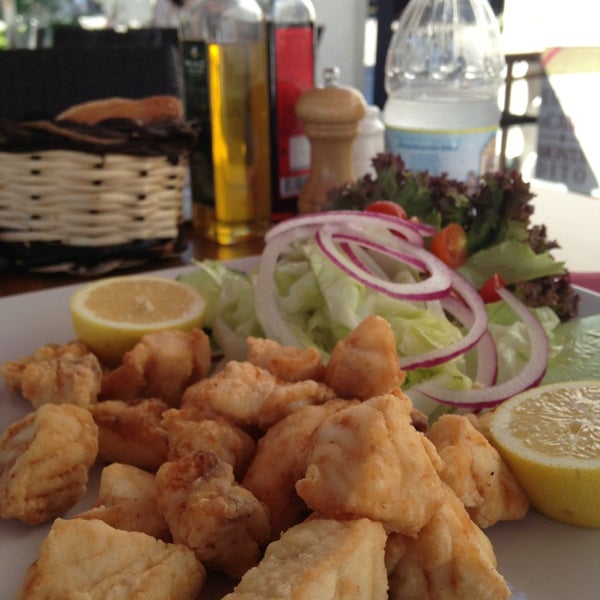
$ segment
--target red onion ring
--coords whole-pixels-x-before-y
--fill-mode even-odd
[[[410,390],[441,403],[472,408],[483,408],[496,405],[511,396],[540,382],[545,373],[549,350],[548,338],[543,327],[527,307],[505,288],[497,292],[524,323],[527,329],[531,348],[535,348],[525,366],[517,376],[495,385],[497,374],[497,349],[489,331],[485,305],[478,293],[462,276],[422,248],[423,236],[432,233],[428,227],[388,215],[350,211],[334,211],[292,218],[275,226],[265,237],[266,246],[258,268],[255,302],[257,317],[267,336],[285,345],[299,345],[298,338],[278,306],[276,284],[273,276],[279,256],[293,243],[314,238],[319,247],[334,264],[368,287],[398,298],[422,301],[440,299],[443,308],[469,329],[462,339],[444,348],[439,348],[414,356],[399,358],[400,366],[406,370],[431,367],[449,361],[476,347],[478,355],[476,381],[489,387],[460,391],[445,389],[430,381],[416,385]],[[371,250],[410,265],[416,269],[431,274],[428,278],[414,284],[392,283],[367,250]],[[385,231],[401,233],[405,239],[389,235],[384,242],[374,241],[365,236],[363,224],[365,220],[383,225]]]
[[[519,299],[506,289],[498,289],[498,294],[515,312],[525,325],[528,333],[530,350],[529,360],[524,367],[515,377],[496,385],[485,388],[466,390],[447,390],[430,381],[418,384],[413,388],[418,392],[441,403],[474,409],[479,409],[493,407],[522,391],[538,385],[543,378],[546,371],[549,351],[549,343],[547,334],[541,323],[537,319]]]
[[[474,318],[473,324],[467,333],[458,341],[444,348],[438,348],[421,354],[408,357],[400,357],[399,362],[401,367],[406,370],[433,367],[458,357],[465,353],[475,346],[481,338],[488,330],[488,317],[486,307],[481,297],[466,279],[437,259],[439,263],[436,269],[446,270],[452,281],[452,288],[471,311]]]
[[[317,230],[315,234],[315,239],[319,247],[331,262],[347,274],[366,286],[379,292],[398,299],[417,301],[425,301],[445,297],[449,292],[451,280],[447,273],[434,269],[428,269],[428,265],[433,264],[435,257],[423,249],[417,248],[401,240],[396,241],[404,251],[393,249],[363,237],[333,231],[330,227],[325,226]],[[334,239],[355,243],[361,246],[372,249],[423,270],[429,270],[433,275],[419,282],[411,283],[395,283],[386,281],[366,270],[357,266],[350,258],[335,245]]]
[[[475,382],[484,386],[490,386],[496,383],[498,372],[498,360],[496,344],[491,334],[488,329],[481,337],[474,348],[477,353],[477,370],[475,376]],[[466,327],[472,327],[475,319],[473,313],[459,300],[453,297],[449,297],[441,300],[443,308]]]
[[[258,267],[255,291],[255,310],[258,321],[267,337],[276,340],[282,345],[299,346],[299,341],[282,314],[277,301],[278,293],[276,287],[274,275],[276,264],[283,250],[296,241],[301,241],[313,237],[313,231],[309,228],[288,229],[274,238],[265,246]]]
[[[267,244],[275,237],[292,229],[305,226],[318,227],[328,224],[341,224],[348,227],[356,226],[359,232],[364,230],[364,223],[369,221],[383,225],[388,229],[402,235],[407,241],[419,246],[423,246],[423,237],[432,236],[436,231],[434,227],[426,224],[386,214],[347,210],[348,211],[331,211],[320,213],[312,213],[298,216],[282,221],[270,229],[265,235],[265,240]]]

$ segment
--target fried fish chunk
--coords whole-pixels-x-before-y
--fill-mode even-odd
[[[228,362],[220,372],[189,387],[183,395],[181,406],[185,408],[195,408],[207,414],[222,415],[240,427],[258,427],[265,430],[285,416],[303,406],[323,403],[336,397],[332,389],[324,384],[309,380],[290,383],[280,379],[267,370],[247,362],[232,361]]]
[[[523,518],[528,511],[529,499],[497,451],[480,432],[478,432],[466,416],[446,414],[435,422],[426,435],[435,445],[444,464],[440,476],[454,491],[463,503],[472,519],[482,528],[486,528],[502,520],[514,520]]]
[[[77,514],[75,518],[86,519],[100,519],[115,528],[127,531],[138,531],[169,542],[171,537],[165,518],[158,509],[156,495],[155,476],[151,473],[130,465],[114,463],[104,467],[101,474],[98,499],[92,508]]]
[[[158,471],[156,477],[156,487],[159,510],[164,514],[175,542],[181,543],[193,549],[197,557],[205,566],[234,578],[239,578],[251,567],[258,563],[263,549],[269,541],[270,530],[267,510],[250,492],[235,482],[231,465],[221,461],[213,452],[198,452],[184,456],[175,462],[166,462]]]
[[[86,491],[89,471],[96,458],[98,449],[98,430],[89,411],[71,404],[44,404],[7,428],[0,438],[0,518],[15,518],[32,525],[38,524],[57,516],[75,505]]]
[[[28,365],[37,362],[41,362],[56,359],[63,357],[75,358],[79,358],[89,353],[89,350],[86,345],[78,341],[74,341],[66,344],[47,344],[39,347],[30,355],[23,356],[16,360],[8,361],[0,367],[0,375],[5,379],[6,386],[18,392],[21,392],[22,376],[23,372]]]
[[[405,376],[399,365],[395,337],[388,321],[378,316],[370,316],[365,319],[348,335],[336,344],[326,365],[324,380],[341,398],[358,398],[363,400],[386,393],[401,386]]]
[[[96,402],[101,388],[102,370],[98,360],[81,342],[74,342],[64,345],[48,344],[37,349],[31,356],[27,356],[15,361],[10,361],[2,365],[1,373],[9,387],[20,393],[31,402],[35,409],[45,403],[68,403],[83,407],[88,407]]]
[[[307,466],[308,450],[313,432],[327,417],[351,405],[352,401],[342,400],[333,400],[319,406],[307,406],[289,415],[270,428],[259,441],[257,451],[242,482],[256,497],[268,507],[270,516],[272,537],[278,537],[281,532],[296,524],[309,512],[305,503],[298,495],[295,488],[296,482],[303,477]]]
[[[37,560],[26,571],[24,581],[15,600],[64,600],[68,599],[105,600],[163,600],[167,598],[174,600],[195,600],[206,581],[206,572],[203,566],[195,557],[193,551],[181,545],[166,543],[142,533],[117,530],[100,520],[73,519],[69,520],[56,519],[47,537],[42,543]]]
[[[198,451],[212,451],[222,460],[232,465],[236,479],[241,479],[246,471],[256,451],[256,443],[253,437],[223,417],[206,418],[193,409],[170,409],[163,414],[162,423],[167,432],[168,442],[167,460],[174,461],[188,454]]]
[[[99,430],[99,446],[98,459],[104,462],[115,462],[127,464],[154,471],[166,460],[168,449],[168,435],[162,424],[162,415],[170,407],[158,398],[150,398],[130,404],[120,400],[107,400],[99,402],[90,409]]]
[[[284,532],[280,538],[269,545],[259,565],[246,573],[232,593],[225,596],[223,600],[339,600],[387,600],[387,580],[384,558],[386,536],[382,524],[365,519],[342,521],[313,517]]]
[[[510,597],[511,593],[506,582],[496,569],[496,559],[491,543],[480,528],[471,520],[463,505],[449,487],[444,484],[445,500],[437,512],[418,534],[416,538],[395,534],[389,535],[386,550],[386,565],[389,577],[389,600],[473,600],[504,600]]]
[[[166,330],[146,334],[134,348],[125,354],[121,365],[105,373],[102,381],[101,398],[127,400],[142,398],[157,397],[173,407],[179,406],[181,396],[185,388],[206,376],[211,368],[211,351],[208,337],[201,329],[193,329],[189,331],[176,331]]]
[[[385,394],[344,409],[325,419],[314,432],[308,458],[305,476],[296,483],[296,491],[312,510],[332,518],[366,517],[383,523],[387,531],[415,535],[439,509],[444,496],[442,483],[436,470],[443,466],[432,443],[411,425],[411,401],[398,390],[395,394]]]
[[[284,381],[293,382],[308,380],[319,381],[323,380],[325,369],[321,355],[315,347],[311,347],[303,349],[291,346],[283,346],[274,340],[252,337],[247,337],[248,352],[247,361],[267,370]]]

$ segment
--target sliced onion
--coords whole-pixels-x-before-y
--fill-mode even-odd
[[[277,300],[278,294],[274,275],[278,258],[285,249],[295,242],[312,238],[314,234],[310,228],[299,228],[288,230],[274,238],[266,245],[259,262],[255,290],[255,310],[258,320],[267,338],[278,341],[281,345],[297,346],[301,345],[281,312]]]
[[[437,348],[421,354],[399,358],[400,366],[405,370],[410,370],[418,368],[429,368],[454,359],[464,354],[476,345],[488,329],[488,317],[485,304],[476,290],[459,274],[438,260],[437,269],[446,271],[452,281],[453,289],[471,312],[473,316],[473,322],[469,330],[460,340],[443,348]]]
[[[264,241],[268,244],[275,237],[288,231],[300,227],[320,227],[324,225],[340,223],[348,227],[356,227],[359,233],[364,231],[365,222],[379,223],[388,229],[401,235],[408,241],[418,246],[423,246],[423,238],[435,234],[435,228],[429,225],[386,214],[348,210],[346,211],[331,211],[319,213],[312,213],[293,217],[277,224],[266,233]]]
[[[475,381],[481,385],[488,386],[495,385],[498,372],[498,360],[496,343],[488,329],[481,337],[474,348],[477,353],[477,369],[475,377]],[[464,326],[469,328],[473,326],[475,318],[472,312],[468,309],[466,305],[456,298],[449,297],[441,301],[444,309],[460,322]]]
[[[397,240],[403,251],[393,249],[363,237],[338,232],[329,227],[321,227],[315,234],[316,242],[325,255],[339,268],[352,277],[370,288],[394,298],[405,300],[424,301],[445,297],[449,292],[451,280],[447,272],[434,268],[429,268],[437,259],[431,254],[423,249],[415,247],[402,240]],[[360,267],[335,245],[335,239],[357,244],[361,246],[375,250],[385,255],[393,257],[402,262],[407,262],[421,269],[430,271],[431,276],[421,281],[413,283],[396,283],[385,280]]]
[[[476,381],[488,387],[462,391],[445,389],[430,381],[415,385],[410,391],[441,403],[478,408],[493,406],[513,395],[538,383],[544,377],[548,356],[548,339],[543,327],[525,305],[504,288],[497,292],[517,314],[526,326],[532,350],[527,364],[513,379],[494,385],[497,374],[497,357],[495,344],[488,330],[487,310],[479,294],[461,275],[422,248],[423,236],[431,233],[429,227],[388,215],[351,211],[332,211],[292,218],[275,226],[266,236],[266,246],[258,268],[255,297],[256,313],[266,335],[284,345],[299,345],[299,340],[279,308],[274,274],[279,257],[293,243],[314,238],[321,250],[335,265],[366,286],[391,296],[414,301],[438,301],[468,329],[462,339],[446,347],[434,349],[419,355],[399,358],[400,366],[406,370],[432,367],[454,359],[476,347],[478,358]],[[370,250],[409,265],[429,275],[424,280],[412,283],[390,282],[384,270],[371,255]],[[364,222],[382,223],[384,239],[376,241],[368,238],[364,231]],[[398,232],[407,239],[401,239],[386,232]]]
[[[530,352],[529,360],[521,371],[514,377],[497,385],[479,389],[463,390],[449,390],[442,388],[433,382],[425,382],[415,386],[415,390],[424,395],[439,402],[450,405],[478,409],[492,407],[522,391],[538,385],[543,378],[546,371],[549,352],[549,341],[544,327],[522,302],[508,290],[504,288],[498,290],[498,294],[515,312],[524,324],[528,332]]]

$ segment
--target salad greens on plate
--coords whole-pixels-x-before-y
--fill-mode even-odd
[[[407,172],[400,158],[382,154],[373,159],[377,174],[332,191],[325,212],[293,219],[293,224],[278,224],[266,235],[266,249],[255,271],[238,272],[217,261],[205,260],[197,263],[198,269],[180,278],[201,290],[208,302],[205,324],[218,348],[227,358],[244,360],[247,336],[270,337],[284,343],[318,347],[325,359],[336,344],[370,314],[383,316],[394,330],[401,366],[404,357],[426,357],[439,350],[460,346],[470,329],[469,321],[484,322],[495,349],[482,351],[479,343],[462,346],[462,352],[449,353],[444,361],[416,360],[406,371],[406,391],[444,390],[459,394],[470,391],[480,407],[492,405],[507,396],[481,395],[478,363],[491,360],[495,374],[485,385],[505,395],[515,374],[530,378],[524,385],[539,383],[548,361],[565,341],[552,348],[553,335],[576,316],[578,299],[563,263],[555,261],[550,251],[558,245],[546,239],[545,228],[530,226],[532,192],[517,173],[484,175],[475,189],[447,178]],[[454,276],[449,297],[394,295],[393,290],[419,288],[425,270],[443,286],[444,264],[442,270],[425,268],[426,238],[450,223],[460,223],[468,237],[469,257]],[[407,241],[396,243],[393,221],[399,217],[361,217],[365,207],[378,198],[400,203],[418,232],[415,254],[405,254]],[[508,296],[483,304],[476,291],[494,273],[501,273]],[[540,360],[529,351],[532,342],[549,339],[551,347]],[[384,282],[381,287],[368,283],[378,276]],[[475,294],[481,307],[466,300]],[[524,314],[514,303],[527,307]]]
[[[529,307],[550,306],[563,322],[577,315],[577,294],[573,291],[565,265],[552,257],[551,251],[559,246],[556,242],[548,239],[545,227],[532,225],[529,221],[534,209],[530,201],[534,196],[528,183],[516,171],[488,173],[482,176],[474,187],[445,176],[432,176],[425,172],[408,171],[399,156],[383,152],[373,159],[374,176],[369,174],[358,180],[335,189],[330,192],[325,208],[329,210],[355,209],[362,210],[373,201],[383,199],[399,203],[410,217],[414,217],[439,229],[451,223],[459,223],[466,230],[469,254],[468,262],[459,270],[478,288],[494,273],[502,273],[506,283]]]

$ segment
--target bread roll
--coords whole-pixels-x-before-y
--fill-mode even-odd
[[[90,101],[74,105],[63,111],[55,119],[59,121],[68,120],[84,124],[94,125],[104,120],[121,118],[134,120],[141,125],[146,125],[170,119],[181,119],[183,115],[183,107],[181,102],[177,97],[168,95],[155,95],[139,99],[134,99],[115,97]]]

